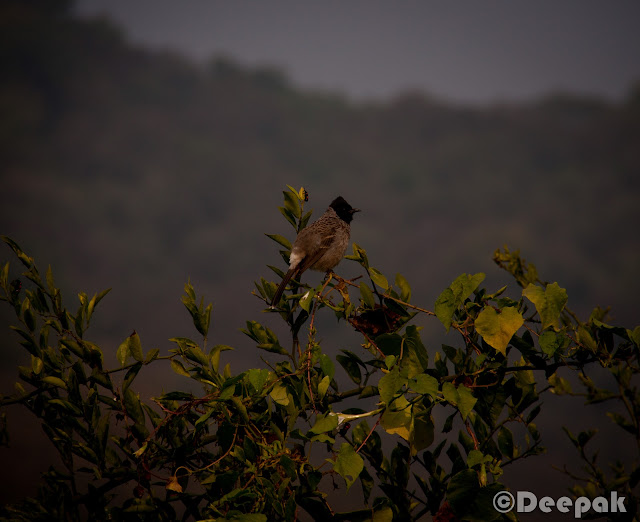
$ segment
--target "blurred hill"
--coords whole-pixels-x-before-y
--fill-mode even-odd
[[[93,292],[114,287],[96,317],[92,337],[113,356],[119,343],[136,328],[146,348],[168,349],[168,337],[193,334],[178,298],[188,277],[213,305],[214,341],[239,347],[230,357],[236,372],[260,362],[253,346],[237,332],[249,318],[269,323],[258,300],[251,296],[252,281],[262,276],[275,279],[265,265],[282,263],[276,247],[263,233],[294,235],[276,210],[285,183],[308,188],[311,206],[320,214],[336,194],[363,210],[352,226],[352,239],[367,249],[372,264],[391,276],[400,271],[412,283],[414,301],[430,309],[439,293],[461,272],[487,271],[489,289],[501,287],[504,279],[491,262],[492,251],[505,244],[518,248],[537,265],[542,277],[567,287],[571,306],[585,316],[595,305],[612,305],[615,321],[630,327],[638,325],[640,188],[640,85],[620,104],[558,92],[522,105],[497,105],[481,108],[448,105],[421,92],[400,94],[392,102],[357,104],[337,93],[296,90],[278,68],[251,69],[217,56],[205,67],[197,66],[178,55],[132,47],[119,29],[106,19],[79,20],[69,15],[70,3],[53,1],[5,1],[0,4],[1,59],[0,94],[0,233],[11,236],[42,265],[50,262],[70,306],[77,291]],[[25,359],[11,343],[2,353],[2,393],[12,389],[16,363]],[[339,273],[356,275],[349,263],[342,263]],[[349,340],[328,338],[338,350]]]
[[[520,249],[539,266],[542,276],[567,284],[573,306],[587,314],[594,305],[613,305],[621,322],[637,319],[639,247],[640,88],[632,91],[624,104],[557,93],[526,104],[474,108],[446,105],[422,93],[406,93],[385,104],[356,104],[335,93],[302,91],[290,86],[285,74],[274,68],[249,69],[218,56],[204,69],[168,52],[152,52],[129,45],[125,36],[108,19],[78,20],[69,15],[70,2],[2,2],[0,15],[3,71],[0,86],[1,229],[55,270],[72,291],[115,286],[105,332],[115,336],[114,326],[144,329],[182,312],[177,302],[182,284],[190,275],[210,300],[236,303],[219,312],[234,338],[241,311],[262,309],[249,295],[252,279],[271,274],[263,265],[280,261],[265,232],[289,233],[275,208],[285,183],[305,186],[311,194],[310,204],[320,212],[337,193],[365,210],[354,225],[353,240],[367,248],[379,269],[403,272],[414,285],[414,297],[428,305],[459,271],[492,270],[490,254],[505,243]]]

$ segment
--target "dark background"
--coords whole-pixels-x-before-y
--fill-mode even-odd
[[[0,4],[1,63],[0,90],[0,232],[15,239],[44,269],[50,263],[68,306],[75,308],[75,293],[114,288],[99,308],[89,335],[113,362],[118,344],[136,329],[146,350],[156,347],[166,354],[173,336],[196,336],[179,298],[187,278],[214,305],[211,342],[233,345],[237,350],[223,354],[235,373],[263,364],[253,343],[238,331],[250,319],[278,329],[277,317],[263,315],[261,302],[251,295],[254,279],[274,277],[265,264],[283,264],[276,247],[263,233],[280,233],[293,239],[293,232],[277,211],[285,184],[306,187],[317,216],[337,194],[363,210],[352,224],[352,239],[366,249],[372,264],[392,278],[399,271],[412,285],[414,302],[431,310],[438,294],[461,272],[487,272],[486,286],[493,291],[509,281],[491,262],[492,251],[505,244],[520,250],[544,278],[567,288],[570,306],[585,319],[596,305],[612,306],[611,322],[632,328],[638,324],[640,104],[640,37],[635,27],[640,11],[637,3],[541,2],[534,6],[495,4],[449,6],[411,2],[395,7],[377,2],[306,4],[275,2],[269,9],[253,3],[196,2],[175,7],[172,2],[4,2]],[[559,497],[568,481],[551,467],[566,462],[572,451],[560,428],[566,423],[576,430],[598,425],[603,455],[628,456],[631,449],[597,408],[581,410],[579,401],[549,397],[539,421],[550,453],[507,472],[507,485]],[[14,474],[3,473],[0,497],[6,503],[34,493],[38,474],[52,461],[40,428],[10,408],[11,449],[0,448],[0,457]],[[18,365],[30,363],[6,327],[10,317],[3,306],[0,393],[12,392]],[[144,398],[191,384],[159,364],[138,386]],[[358,340],[329,317],[320,324],[325,351],[334,356],[342,348],[359,351]],[[419,320],[431,356],[442,342],[459,343],[453,335],[445,338],[438,320]],[[359,274],[354,264],[345,261],[337,271],[346,277]]]

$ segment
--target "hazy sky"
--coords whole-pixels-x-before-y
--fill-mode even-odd
[[[173,0],[78,0],[77,11],[83,14],[106,13],[124,27],[132,42],[155,48],[171,48],[202,62],[217,54],[229,56],[246,65],[270,64],[282,67],[297,85],[343,90],[353,97],[386,97],[403,90],[417,88],[453,101],[476,102],[523,99],[555,90],[565,90],[620,98],[626,94],[632,82],[640,80],[640,1],[630,0],[609,2],[589,0],[483,1],[455,1],[325,0],[321,2],[282,0],[265,2],[202,0],[177,1]]]

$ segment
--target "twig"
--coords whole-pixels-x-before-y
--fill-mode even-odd
[[[356,450],[356,453],[359,453],[362,448],[363,448],[370,437],[380,423],[381,417],[378,417],[377,421],[376,422],[372,428],[363,441]]]
[[[479,450],[480,445],[478,440],[474,432],[468,419],[466,419],[465,422],[465,426],[474,443],[474,449]]]

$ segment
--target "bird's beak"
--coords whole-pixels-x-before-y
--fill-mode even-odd
[[[353,208],[352,208],[350,212],[353,214],[354,213],[361,212],[361,209]]]

